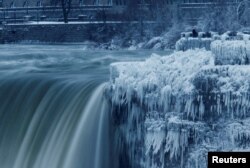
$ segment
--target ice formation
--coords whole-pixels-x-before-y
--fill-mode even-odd
[[[144,62],[130,63],[115,63],[111,65],[111,80],[113,83],[112,87],[113,93],[112,98],[112,102],[117,103],[121,102],[121,96],[125,102],[131,103],[132,99],[135,101],[140,102],[140,105],[145,107],[148,111],[158,110],[167,111],[176,111],[181,112],[184,108],[188,111],[195,110],[192,102],[194,95],[192,80],[197,72],[203,67],[212,66],[214,61],[211,52],[203,50],[190,50],[186,52],[178,52],[166,57],[161,57],[154,55],[149,59]]]
[[[188,37],[185,37],[181,38],[181,39],[177,41],[176,46],[176,50],[179,51],[185,51],[189,49],[201,48],[205,48],[206,50],[210,50],[210,45],[213,40],[212,38],[198,38]]]
[[[239,40],[227,41],[217,40],[211,43],[211,50],[215,56],[215,64],[220,65],[231,65],[238,64],[240,65],[245,64],[249,64],[250,58],[250,42],[248,41]]]
[[[175,47],[177,51],[185,51],[191,49],[201,48],[205,48],[207,50],[215,50],[220,52],[217,54],[224,53],[229,58],[231,57],[230,54],[234,53],[237,55],[238,50],[240,50],[240,48],[247,48],[248,45],[248,49],[249,51],[249,46],[250,34],[248,34],[244,32],[234,32],[228,31],[221,35],[215,32],[200,32],[198,33],[198,37],[194,37],[192,36],[192,32],[185,32],[181,34],[181,38],[176,42],[176,46]],[[213,42],[216,41],[213,46],[210,44]],[[222,46],[224,50],[222,51],[221,51]],[[228,50],[228,49],[230,49],[229,53],[225,53],[229,51]],[[233,51],[236,50],[236,52]]]
[[[245,147],[245,149],[250,148],[250,132],[249,127],[250,129],[250,120],[248,117],[247,119],[239,121],[236,121],[229,124],[227,128],[228,134],[231,135],[231,140],[233,145],[238,147],[239,149],[243,150]]]
[[[173,54],[163,57],[155,55],[143,62],[131,62],[113,63],[110,69],[111,73],[110,84],[108,94],[112,108],[113,119],[116,126],[116,135],[117,141],[121,143],[116,149],[124,154],[124,149],[127,156],[120,161],[120,165],[126,162],[129,167],[156,168],[175,168],[180,167],[191,168],[195,167],[206,168],[206,164],[207,152],[219,150],[227,151],[238,150],[245,150],[250,149],[250,126],[249,122],[250,118],[250,66],[240,64],[247,64],[248,55],[250,47],[247,41],[215,41],[212,45],[212,51],[201,49],[174,52]],[[219,58],[221,63],[217,63]],[[234,60],[240,60],[240,63]],[[232,59],[234,63],[230,62]]]

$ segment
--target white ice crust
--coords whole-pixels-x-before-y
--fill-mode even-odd
[[[184,51],[177,51],[170,55],[162,57],[154,54],[148,59],[142,62],[131,62],[113,63],[111,66],[111,77],[110,82],[112,93],[112,104],[122,104],[125,102],[128,104],[137,103],[147,115],[144,124],[146,130],[145,139],[145,163],[144,167],[149,168],[149,167],[156,168],[171,167],[178,164],[179,166],[188,168],[195,167],[205,167],[206,159],[205,155],[209,151],[219,150],[230,151],[245,150],[250,149],[250,93],[250,66],[248,63],[250,56],[250,46],[248,41],[241,40],[225,41],[214,41],[211,46],[211,52],[204,49],[197,49]]]

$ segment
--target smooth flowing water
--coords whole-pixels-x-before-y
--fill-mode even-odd
[[[82,45],[0,45],[0,168],[112,168],[112,160],[111,155],[112,143],[110,139],[109,126],[109,113],[108,108],[102,93],[105,87],[105,82],[109,81],[109,64],[113,62],[142,60],[151,55],[152,51],[92,51],[84,50]]]

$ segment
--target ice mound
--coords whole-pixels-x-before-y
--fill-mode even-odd
[[[239,41],[237,45],[235,41],[217,41],[212,44],[216,46],[211,52],[204,49],[199,49],[183,51],[177,51],[170,55],[162,57],[157,55],[153,55],[144,62],[133,62],[113,63],[110,68],[111,73],[110,82],[110,87],[108,92],[113,118],[115,125],[115,134],[117,145],[123,159],[119,161],[124,167],[139,168],[177,168],[182,167],[186,168],[201,167],[206,167],[207,151],[215,151],[250,150],[250,144],[250,69],[249,65],[239,65],[235,63],[231,66],[229,59],[238,60],[240,56],[241,64],[246,63],[247,55],[249,47],[245,41]],[[237,59],[233,56],[220,59],[222,63],[216,65],[217,54],[221,52],[222,45],[225,46],[230,43],[227,53],[236,52],[238,56]]]
[[[196,38],[190,37],[186,38],[188,37],[184,37],[182,38],[176,42],[176,50],[179,51],[185,51],[189,49],[201,48],[205,48],[206,50],[210,50],[211,41],[212,43],[213,39],[211,38]]]
[[[215,64],[218,65],[233,65],[237,64],[240,65],[249,64],[250,62],[250,42],[241,40],[226,41],[217,40],[211,43],[211,50],[215,56]]]

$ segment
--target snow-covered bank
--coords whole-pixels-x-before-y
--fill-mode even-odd
[[[143,62],[131,62],[115,63],[111,65],[111,70],[110,86],[108,94],[112,108],[113,117],[117,129],[116,136],[123,145],[117,147],[118,151],[127,153],[128,157],[127,161],[132,168],[137,167],[149,168],[206,167],[207,152],[219,150],[225,151],[232,150],[245,150],[250,149],[248,128],[249,130],[250,126],[247,122],[250,118],[250,66],[246,65],[224,65],[229,64],[227,58],[220,59],[223,65],[216,65],[218,56],[221,52],[221,44],[236,43],[234,40],[226,43],[222,42],[213,44],[218,48],[208,52],[204,49],[189,50],[184,52],[180,51],[174,53],[168,56],[162,57],[155,55]],[[241,58],[238,50],[228,44],[227,52]],[[244,41],[237,41],[237,47],[243,46]],[[245,52],[250,48],[245,45]]]

